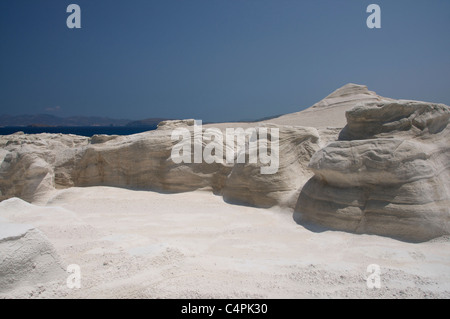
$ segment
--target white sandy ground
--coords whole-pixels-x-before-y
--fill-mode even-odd
[[[295,223],[291,212],[278,209],[269,210],[226,204],[221,197],[205,191],[175,194],[169,194],[104,187],[90,187],[55,191],[44,206],[32,205],[15,198],[0,203],[0,217],[16,223],[32,224],[43,232],[53,244],[66,266],[77,263],[81,268],[81,289],[68,289],[65,281],[30,286],[24,285],[0,297],[9,298],[257,298],[450,298],[450,242],[448,238],[441,238],[427,243],[413,244],[382,237],[330,231],[315,233]],[[370,263],[381,266],[381,288],[371,290],[366,287],[367,267]]]

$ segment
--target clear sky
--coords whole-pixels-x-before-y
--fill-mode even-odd
[[[46,113],[60,116],[91,115],[133,119],[153,117],[192,118],[214,121],[249,119],[298,111],[310,106],[341,86],[349,82],[364,84],[382,96],[421,100],[450,104],[450,0],[444,0],[138,0],[0,0],[0,114],[33,114]],[[380,4],[382,29],[368,29],[366,7],[372,3]],[[81,29],[68,29],[66,8],[73,2],[81,7]]]

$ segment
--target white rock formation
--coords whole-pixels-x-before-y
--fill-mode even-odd
[[[331,143],[313,156],[309,165],[316,175],[303,188],[296,207],[296,219],[301,223],[310,223],[344,231],[382,235],[413,241],[422,241],[450,233],[450,148],[449,107],[445,105],[411,101],[398,101],[394,102],[362,104],[347,112],[348,124],[341,133],[341,140]]]
[[[317,109],[322,108],[334,108],[343,106],[346,107],[351,107],[358,103],[367,103],[392,100],[393,99],[384,98],[379,96],[374,92],[368,90],[367,86],[349,83],[333,92],[324,99],[313,105],[311,108]]]
[[[265,125],[280,129],[279,144],[279,166],[277,174],[264,175],[260,174],[260,164],[235,164],[229,175],[225,180],[225,185],[222,191],[225,200],[234,203],[249,204],[260,207],[271,207],[275,205],[287,207],[294,207],[298,197],[301,188],[312,175],[312,173],[308,166],[309,161],[315,152],[320,148],[319,144],[320,138],[316,128]],[[246,151],[248,155],[248,148]]]
[[[174,128],[186,128],[193,133],[194,120],[168,121],[161,123],[157,130],[129,136],[95,136],[91,139],[72,135],[50,134],[31,135],[17,134],[0,137],[0,200],[17,197],[34,202],[53,189],[75,186],[111,186],[167,192],[181,192],[204,188],[211,189],[229,202],[268,207],[276,205],[295,208],[300,222],[313,223],[335,229],[397,237],[412,240],[424,240],[448,233],[449,165],[448,129],[449,111],[447,106],[422,102],[396,100],[380,97],[363,86],[351,84],[337,90],[307,110],[258,123],[217,124],[222,133],[228,127],[263,127],[279,129],[280,160],[278,172],[272,175],[260,174],[261,163],[248,164],[225,163],[225,153],[223,163],[174,163],[171,158],[171,152],[176,142],[170,137]],[[332,126],[345,128],[341,131]],[[304,185],[315,174],[314,178]]]
[[[79,153],[89,142],[88,138],[73,135],[53,134],[44,134],[32,135],[15,134],[0,137],[0,148],[2,151],[0,154],[0,200],[14,197],[18,197],[27,201],[32,201],[39,198],[39,196],[57,187],[63,187],[74,186],[69,177],[68,178]]]
[[[95,136],[90,139],[82,137],[46,134],[36,135],[13,135],[0,138],[0,143],[3,148],[3,160],[0,167],[0,190],[3,198],[18,197],[30,201],[38,200],[46,192],[53,189],[74,186],[112,186],[168,192],[190,191],[202,188],[208,188],[219,194],[224,194],[227,201],[266,207],[277,205],[294,207],[301,186],[313,175],[307,166],[311,157],[319,148],[319,134],[315,128],[308,128],[284,126],[262,125],[262,127],[279,128],[280,162],[278,172],[272,175],[262,175],[260,169],[262,165],[260,161],[256,164],[228,164],[225,159],[226,151],[224,144],[223,164],[205,163],[175,164],[171,158],[171,150],[178,141],[172,141],[171,135],[172,130],[162,129],[129,136],[115,136],[110,138],[103,136]],[[180,122],[166,125],[172,127],[185,127],[191,130],[193,137],[193,128],[190,122]],[[235,159],[240,152],[236,147]],[[208,143],[203,140],[203,147]],[[248,146],[246,150],[248,156]]]
[[[160,130],[172,130],[178,127],[190,126],[194,126],[195,120],[193,119],[187,119],[185,120],[168,120],[160,122],[157,127]]]
[[[322,100],[310,107],[300,112],[288,114],[272,119],[263,122],[284,125],[314,127],[323,129],[328,127],[341,128],[345,126],[346,122],[345,112],[353,108],[358,104],[367,103],[395,101],[378,95],[376,93],[368,90],[367,86],[349,83],[335,91]]]
[[[358,103],[355,108],[346,112],[347,122],[346,126],[340,135],[340,139],[365,139],[379,137],[399,137],[406,138],[414,136],[427,138],[428,134],[433,135],[440,132],[446,128],[450,118],[449,108],[446,105],[415,101],[401,100],[396,101],[369,103]]]

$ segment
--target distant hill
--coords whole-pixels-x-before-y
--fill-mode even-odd
[[[138,121],[134,121],[127,119],[113,119],[105,117],[87,117],[83,116],[61,117],[45,114],[38,114],[36,115],[20,115],[16,116],[8,115],[0,115],[0,126],[6,127],[7,126],[32,126],[36,127],[55,126],[65,126],[69,127],[84,126],[126,126],[131,127],[156,126],[161,121],[165,120],[167,119],[155,118],[151,118]]]

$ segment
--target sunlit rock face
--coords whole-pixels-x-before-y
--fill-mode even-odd
[[[348,124],[341,132],[339,140],[331,143],[313,155],[309,167],[315,174],[303,188],[296,206],[296,218],[300,223],[318,225],[331,229],[388,236],[413,241],[423,241],[450,233],[450,146],[449,141],[450,131],[448,124],[450,116],[449,106],[413,101],[397,101],[393,102],[360,104],[346,113]]]
[[[250,123],[219,123],[216,131],[226,137],[226,128],[242,125],[244,129],[266,130],[268,135],[257,140],[268,145],[277,144],[278,161],[274,173],[264,175],[261,170],[268,165],[259,158],[255,163],[248,160],[253,153],[260,154],[260,150],[251,148],[250,141],[243,147],[237,143],[227,144],[226,139],[218,141],[223,152],[215,155],[220,160],[209,163],[205,161],[175,162],[171,156],[175,146],[185,142],[194,151],[196,123],[193,119],[161,122],[157,130],[128,136],[113,136],[99,135],[89,138],[72,135],[54,134],[26,135],[22,133],[0,137],[0,200],[17,197],[30,202],[39,200],[55,189],[77,186],[109,186],[165,192],[183,192],[206,188],[222,196],[226,202],[263,207],[279,206],[294,209],[296,219],[299,223],[352,232],[382,235],[413,241],[422,241],[449,233],[450,153],[448,124],[450,116],[449,106],[440,104],[383,98],[361,85],[349,84],[334,92],[307,110],[260,122]],[[175,130],[184,130],[189,137],[183,141],[172,135]],[[211,141],[202,138],[200,152],[204,151]],[[200,134],[204,137],[211,124],[200,128]],[[230,162],[227,153],[232,146],[234,153]],[[246,158],[243,163],[237,158]]]

